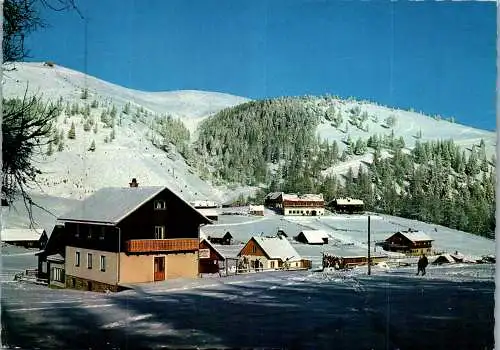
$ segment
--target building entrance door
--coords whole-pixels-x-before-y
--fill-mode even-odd
[[[160,281],[165,280],[165,257],[155,257],[154,260],[154,281]]]

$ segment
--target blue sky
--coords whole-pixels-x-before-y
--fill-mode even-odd
[[[331,94],[370,100],[386,105],[454,117],[460,123],[491,130],[496,128],[495,96],[496,78],[496,2],[397,2],[375,1],[264,0],[241,1],[229,0],[179,0],[157,1],[108,0],[102,2],[75,0],[88,22],[86,37],[84,23],[75,12],[43,12],[51,27],[32,34],[27,41],[33,61],[52,60],[61,65],[88,73],[108,81],[139,90],[160,91],[191,89],[223,92],[256,99],[264,97]]]

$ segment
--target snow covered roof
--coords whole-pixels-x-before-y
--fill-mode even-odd
[[[401,231],[400,233],[406,237],[413,242],[422,241],[431,241],[433,240],[430,236],[425,233],[421,231]]]
[[[194,209],[191,205],[173,191],[163,186],[152,186],[150,187],[112,187],[102,188],[84,200],[72,210],[57,219],[61,221],[75,221],[92,222],[115,225],[131,213],[164,190],[167,189],[187,205]],[[207,224],[212,222],[198,211],[198,213],[204,218]]]
[[[250,205],[249,207],[249,211],[264,211],[264,205]]]
[[[191,205],[196,208],[198,209],[203,208],[214,208],[218,207],[217,203],[213,201],[205,200],[197,200],[192,202],[191,201]]]
[[[65,258],[60,254],[55,254],[47,257],[47,261],[56,262],[64,262],[65,260]]]
[[[283,194],[283,192],[273,192],[269,193],[266,197],[267,199],[274,200],[278,198],[279,196]]]
[[[41,229],[19,228],[7,228],[1,230],[1,241],[5,242],[14,241],[38,241],[45,230]]]
[[[305,237],[309,243],[324,243],[323,238],[327,238],[329,237],[327,233],[325,231],[321,230],[304,230],[300,232],[305,236]]]
[[[270,259],[277,259],[286,260],[287,258],[291,260],[300,260],[301,258],[299,254],[287,239],[278,237],[265,237],[255,236],[251,238],[253,238],[262,249],[265,253]]]
[[[313,201],[324,201],[323,194],[305,194],[298,196],[300,195],[294,194],[283,194],[283,200],[292,201],[308,200]]]
[[[362,205],[365,203],[361,200],[349,198],[339,198],[335,200],[338,206],[339,205]]]
[[[201,245],[201,242],[205,242],[205,244],[206,244],[210,247],[219,255],[223,258],[225,258],[224,254],[223,254],[215,247],[214,246],[208,239],[204,238],[203,237],[200,241],[200,243]]]
[[[195,209],[203,215],[207,217],[212,217],[217,216],[219,215],[217,211],[215,209],[211,208],[197,208]]]

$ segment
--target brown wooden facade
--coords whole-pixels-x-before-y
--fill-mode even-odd
[[[220,263],[225,262],[225,258],[210,244],[203,240],[199,243],[199,250],[209,249],[209,257],[205,257],[199,256],[199,274],[208,273],[220,273]]]
[[[256,241],[252,238],[252,239],[248,241],[246,245],[241,250],[239,255],[244,256],[260,256],[264,257],[269,258]]]
[[[383,249],[387,251],[391,251],[404,253],[408,255],[419,255],[424,254],[431,253],[432,247],[432,239],[424,240],[413,241],[407,237],[401,232],[397,232],[385,240],[382,244]]]

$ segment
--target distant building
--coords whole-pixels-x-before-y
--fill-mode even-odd
[[[137,187],[135,188],[103,188],[84,200],[74,209],[57,219],[62,224],[51,235],[44,250],[38,253],[40,274],[52,274],[51,268],[43,273],[43,266],[62,267],[61,258],[64,259],[64,270],[56,273],[55,277],[66,287],[94,291],[119,291],[122,285],[133,283],[150,282],[181,277],[196,278],[198,273],[199,227],[212,222],[167,187]]]
[[[217,211],[215,209],[211,208],[195,208],[196,210],[209,219],[213,221],[218,221],[218,217],[219,215]]]
[[[282,197],[283,200],[282,205],[282,211],[283,215],[306,216],[320,216],[324,215],[324,199],[322,194],[306,194],[302,195],[288,194],[283,194]]]
[[[191,202],[191,204],[194,208],[201,209],[206,208],[210,208],[214,209],[219,207],[219,206],[216,202],[208,200],[198,200]]]
[[[260,216],[264,216],[264,205],[250,205],[249,208],[249,214],[251,215]]]
[[[302,230],[295,238],[295,240],[302,243],[313,245],[319,245],[328,244],[328,235],[325,231],[319,230]]]
[[[340,198],[332,200],[327,206],[337,213],[346,213],[350,214],[359,213],[364,213],[364,203],[362,200],[350,198]]]
[[[224,245],[231,245],[233,238],[233,237],[228,230],[222,237],[210,236],[208,236],[207,239],[210,243]]]
[[[191,202],[191,205],[196,209],[203,215],[209,219],[213,221],[218,221],[218,217],[219,215],[216,209],[217,208],[219,207],[217,203],[213,201],[205,200],[199,200]]]
[[[240,266],[245,270],[258,270],[281,269],[297,269],[310,267],[310,261],[301,258],[301,257],[286,238],[278,237],[264,237],[254,236],[248,241],[238,254],[240,258]]]
[[[2,243],[5,243],[13,245],[20,246],[27,248],[40,248],[46,243],[47,239],[47,234],[44,229],[26,228],[5,228],[1,230],[0,236]]]
[[[423,254],[431,254],[432,243],[433,239],[424,232],[408,229],[410,230],[404,231],[400,231],[395,233],[386,239],[382,244],[383,249],[387,251],[399,252],[403,253],[407,255],[417,256]]]
[[[264,205],[269,208],[274,209],[282,209],[283,199],[284,192],[272,192],[272,193],[267,194],[264,200]]]

